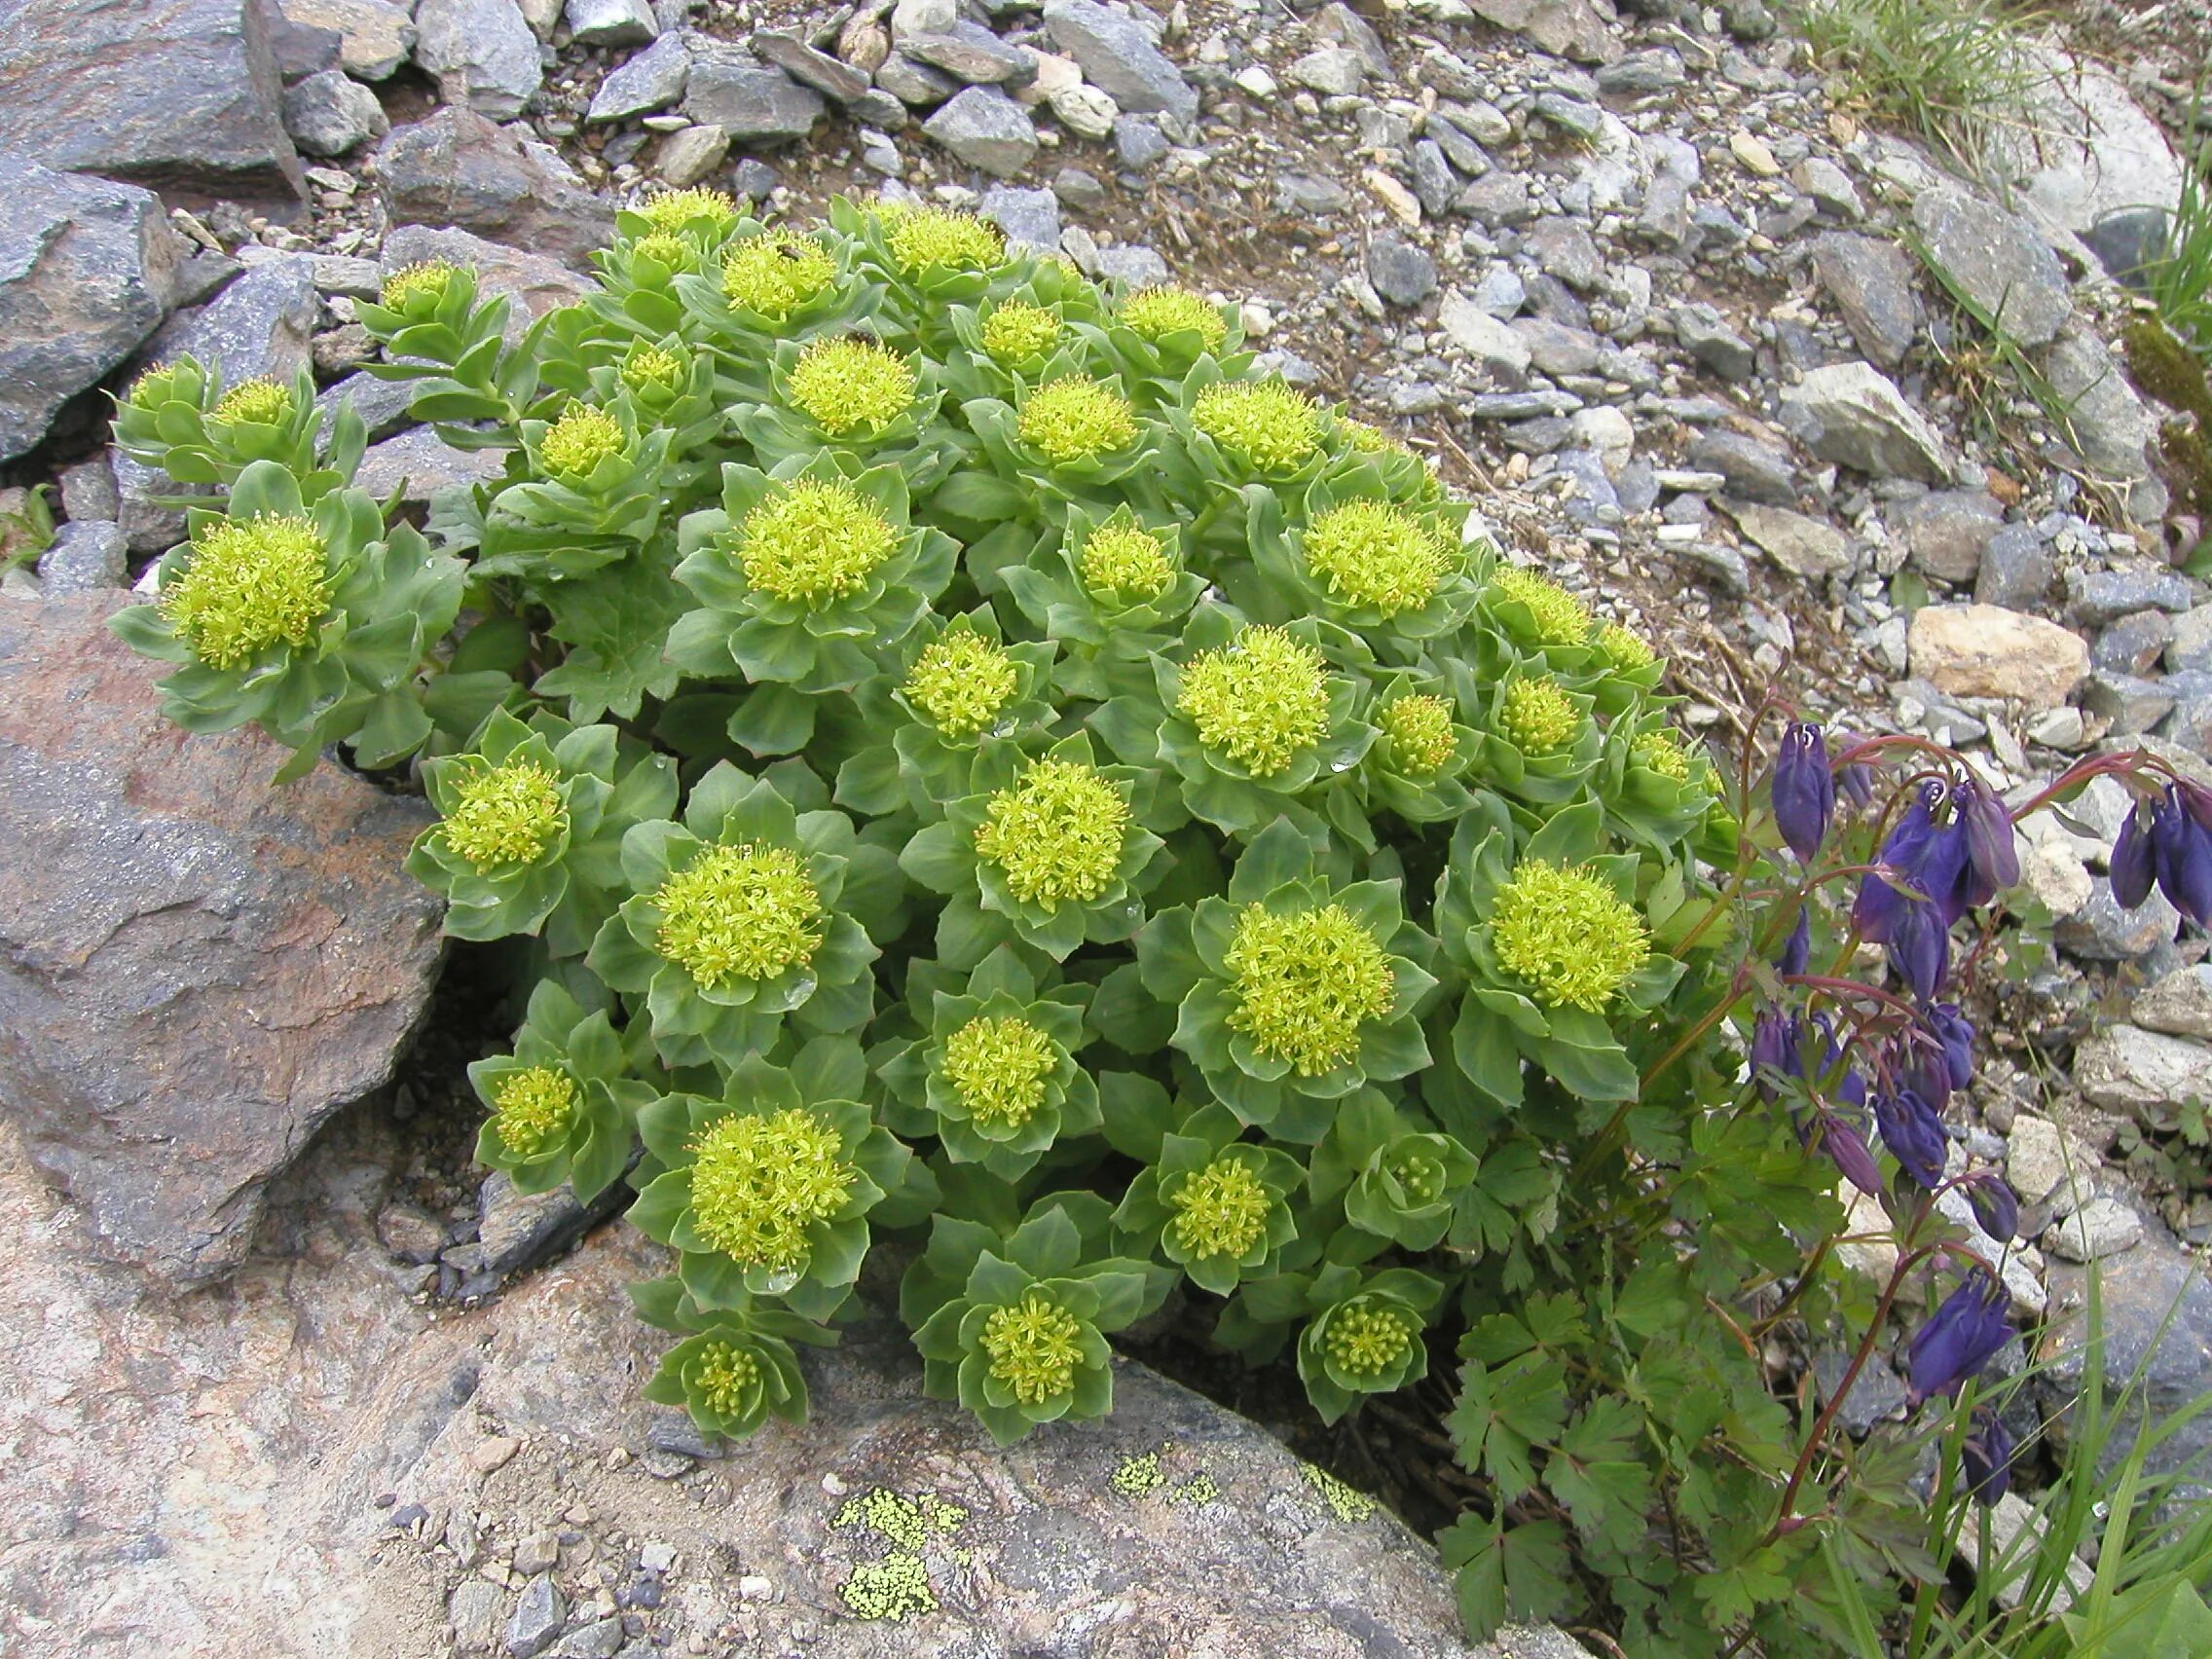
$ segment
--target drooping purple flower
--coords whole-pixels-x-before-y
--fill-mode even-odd
[[[1973,1027],[1954,1003],[1939,1003],[1923,1008],[1913,1029],[1899,1039],[1901,1051],[1895,1067],[1916,1091],[1941,1112],[1954,1091],[1965,1087],[1972,1075]]]
[[[1932,813],[1943,796],[1943,786],[1933,782],[1922,787],[1884,841],[1876,861],[1884,868],[1862,876],[1854,906],[1853,920],[1861,935],[1874,943],[1887,944],[1897,917],[1913,900],[1913,895],[1930,896],[1918,876],[1939,833]]]
[[[2177,910],[2200,927],[2212,924],[2212,830],[2207,830],[2189,810],[2178,788],[2169,784],[2152,818],[2149,836],[2157,886]]]
[[[1836,766],[1833,771],[1838,792],[1862,810],[1870,806],[1874,798],[1874,766],[1865,760]],[[1857,745],[1858,739],[1842,730],[1834,728],[1831,732],[1834,751],[1846,754]]]
[[[1970,909],[1987,903],[1996,894],[2015,886],[2020,878],[2020,866],[2010,812],[1994,793],[1977,778],[1970,778],[1955,793],[1955,815],[1965,829],[1971,883],[1968,892]]]
[[[1821,1137],[1820,1145],[1846,1178],[1867,1195],[1877,1195],[1882,1190],[1879,1167],[1860,1127],[1839,1114],[1823,1112],[1818,1119]]]
[[[1807,974],[1810,963],[1811,941],[1809,909],[1801,908],[1791,932],[1785,941],[1777,958],[1777,965],[1781,973],[1787,976]]]
[[[2156,865],[2149,829],[2151,815],[2146,803],[2139,802],[2133,806],[2120,827],[2108,862],[2113,896],[2121,908],[2134,909],[2147,901],[2156,879]]]
[[[1761,1011],[1754,1022],[1750,1053],[1755,1074],[1774,1073],[1790,1077],[1802,1077],[1798,1017],[1770,1007]],[[1758,1086],[1769,1100],[1775,1098],[1775,1087],[1762,1074]]]
[[[1979,1171],[1963,1183],[1965,1192],[1977,1222],[1985,1234],[2001,1242],[2009,1243],[2017,1236],[2018,1205],[2016,1197],[2008,1183],[1992,1171]]]
[[[1986,1406],[1976,1406],[1962,1447],[1962,1471],[1970,1497],[1985,1507],[1993,1507],[2009,1491],[2010,1470],[2016,1450],[2013,1438],[1995,1412]]]
[[[1937,1395],[1953,1397],[1966,1380],[1978,1374],[2009,1338],[2009,1292],[1983,1268],[1971,1268],[1961,1282],[1909,1340],[1907,1358],[1909,1395],[1914,1404]]]
[[[1923,1188],[1932,1191],[1942,1181],[1947,1148],[1941,1119],[1926,1100],[1908,1088],[1876,1094],[1873,1107],[1876,1124],[1884,1143],[1909,1176]]]
[[[1834,814],[1835,792],[1824,731],[1818,723],[1799,721],[1786,727],[1772,778],[1771,795],[1776,822],[1784,839],[1802,864],[1810,865],[1825,840]]]
[[[1814,1026],[1823,1037],[1823,1053],[1818,1081],[1825,1086],[1828,1098],[1854,1108],[1863,1108],[1866,1098],[1865,1081],[1857,1070],[1849,1066],[1844,1049],[1835,1037],[1833,1024],[1826,1013],[1815,1015]]]
[[[1951,1088],[1963,1088],[1972,1080],[1975,1029],[1956,1003],[1936,1003],[1923,1012],[1922,1021],[1939,1045]]]
[[[1949,967],[1949,930],[1939,908],[1931,902],[1911,901],[1902,907],[1891,925],[1887,947],[1890,964],[1921,1002],[1934,1001],[1945,980]]]

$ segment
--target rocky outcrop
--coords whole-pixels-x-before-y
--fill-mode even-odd
[[[249,1249],[268,1180],[291,1162],[329,1116],[382,1085],[424,1007],[439,955],[436,903],[399,868],[424,812],[327,764],[281,791],[269,785],[284,752],[256,732],[187,735],[158,716],[152,686],[162,668],[130,652],[104,625],[123,596],[104,593],[30,602],[0,598],[0,1107],[18,1124],[29,1158],[83,1207],[99,1249],[181,1285],[206,1282],[234,1269]]]
[[[558,257],[581,269],[612,234],[612,206],[582,188],[522,145],[518,139],[471,109],[456,107],[392,131],[376,153],[376,167],[393,222],[452,228]]]

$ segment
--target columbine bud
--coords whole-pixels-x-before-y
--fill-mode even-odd
[[[1890,930],[1887,950],[1891,967],[1921,1001],[1930,1002],[1938,994],[1949,971],[1950,956],[1949,929],[1936,903],[1912,900],[1903,906]]]
[[[1982,1269],[1975,1266],[1911,1339],[1908,1347],[1909,1395],[1914,1404],[1936,1395],[1953,1396],[1965,1381],[1978,1373],[2011,1336],[2008,1314],[2009,1297],[2004,1286]]]
[[[1971,778],[1954,793],[1956,815],[1964,827],[1971,883],[1967,896],[1969,909],[1981,906],[1997,894],[2017,885],[2021,874],[2011,815],[2001,799],[1977,778]]]
[[[1322,511],[1308,527],[1303,537],[1303,551],[1309,571],[1333,597],[1350,606],[1370,608],[1388,617],[1426,606],[1456,563],[1456,549],[1431,526],[1399,505],[1369,499],[1354,499]]]
[[[1862,876],[1853,910],[1854,923],[1866,940],[1886,944],[1898,918],[1914,900],[1898,883],[1917,887],[1916,877],[1938,834],[1932,812],[1944,793],[1940,785],[1929,784],[1916,794],[1883,842],[1878,861],[1886,869]]]
[[[1192,423],[1224,450],[1262,473],[1285,472],[1295,468],[1319,449],[1320,420],[1311,400],[1276,379],[1253,383],[1219,382],[1200,390],[1192,407]]]
[[[1031,395],[1022,407],[1016,429],[1019,440],[1044,456],[1053,465],[1096,460],[1124,449],[1136,439],[1137,429],[1133,407],[1118,392],[1082,375],[1053,381]]]
[[[2006,1181],[1991,1171],[1980,1171],[1968,1178],[1964,1190],[1982,1232],[2000,1242],[2011,1242],[2018,1235],[2018,1203],[2016,1196]]]
[[[1899,1068],[1921,1094],[1940,1110],[1953,1091],[1965,1088],[1972,1076],[1974,1029],[1955,1003],[1937,1003],[1921,1011],[1918,1034],[1910,1042]]]
[[[907,410],[916,396],[917,375],[910,361],[874,340],[854,337],[818,339],[806,346],[787,377],[785,390],[789,402],[832,436],[861,429],[884,427]]]
[[[1866,761],[1858,761],[1833,767],[1836,786],[1841,794],[1862,810],[1871,806],[1874,798],[1874,767]],[[1831,727],[1828,734],[1832,738],[1831,749],[1838,754],[1848,754],[1860,740],[1842,729]]]
[[[1824,733],[1818,723],[1794,721],[1786,730],[1773,773],[1771,791],[1775,818],[1784,839],[1802,864],[1809,866],[1820,851],[1834,815],[1835,793]]]
[[[1270,1059],[1288,1060],[1303,1078],[1325,1074],[1357,1055],[1363,1025],[1389,1014],[1394,999],[1394,975],[1383,949],[1371,931],[1341,903],[1278,915],[1255,903],[1243,908],[1225,957],[1237,1006],[1228,1016],[1228,1025],[1249,1037],[1255,1049]]]
[[[1808,909],[1800,908],[1794,925],[1788,937],[1785,940],[1777,958],[1777,967],[1784,976],[1803,975],[1809,970],[1811,949],[1810,914]]]
[[[1754,1074],[1769,1072],[1800,1079],[1803,1075],[1800,1048],[1801,1026],[1796,1016],[1770,1006],[1760,1012],[1754,1021],[1750,1052]],[[1762,1076],[1758,1086],[1769,1100],[1775,1097],[1774,1086]]]
[[[1925,1100],[1908,1088],[1876,1094],[1873,1105],[1875,1121],[1884,1143],[1911,1178],[1925,1189],[1934,1190],[1942,1180],[1947,1146],[1940,1119]]]
[[[1817,1118],[1821,1136],[1820,1145],[1847,1179],[1867,1195],[1878,1195],[1882,1185],[1879,1167],[1860,1127],[1839,1114],[1824,1112]]]
[[[1199,653],[1184,666],[1176,709],[1195,724],[1201,745],[1262,779],[1282,773],[1300,752],[1321,741],[1328,727],[1328,675],[1320,651],[1280,628],[1249,625],[1229,645]]]
[[[1995,1412],[1986,1406],[1976,1406],[1970,1428],[1961,1446],[1962,1471],[1970,1497],[1985,1507],[1993,1507],[2009,1492],[2010,1469],[2016,1450],[2013,1438]]]
[[[2109,858],[2110,882],[2116,902],[2123,908],[2138,908],[2148,898],[2155,880],[2156,868],[2145,803],[2137,802],[2123,821]]]

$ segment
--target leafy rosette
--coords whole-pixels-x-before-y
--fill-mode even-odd
[[[270,379],[251,380],[224,389],[217,364],[204,365],[187,353],[143,374],[117,406],[114,423],[115,444],[136,461],[165,471],[179,484],[228,485],[255,460],[278,463],[301,482],[303,499],[312,501],[350,479],[366,445],[366,428],[349,403],[343,405],[326,444],[322,442],[323,416],[311,372],[303,366],[288,386]],[[210,496],[196,504],[219,507],[220,498]],[[318,449],[328,449],[328,461],[318,461]]]
[[[1100,1126],[1099,1088],[1073,1056],[1084,1048],[1088,986],[1065,983],[1042,989],[1017,946],[1000,945],[970,975],[950,974],[934,964],[915,964],[909,995],[924,1034],[912,1043],[889,1045],[876,1064],[891,1093],[886,1115],[894,1127],[908,1136],[937,1135],[954,1162],[977,1162],[1008,1182],[1020,1179],[1059,1140],[1093,1132]]]
[[[1649,927],[1637,903],[1640,859],[1636,853],[1609,853],[1599,803],[1585,800],[1561,811],[1517,849],[1515,831],[1501,811],[1469,817],[1455,832],[1450,858],[1438,884],[1434,920],[1446,959],[1464,974],[1468,985],[1451,1039],[1464,1081],[1499,1106],[1516,1107],[1523,1098],[1522,1059],[1525,1055],[1584,1103],[1609,1103],[1636,1099],[1639,1078],[1615,1029],[1616,1021],[1634,1021],[1659,1005],[1681,975],[1677,959],[1653,953]]]
[[[948,356],[944,371],[950,400],[962,405],[975,398],[1010,399],[1018,387],[1035,387],[1057,368],[1065,372],[1076,337],[1069,313],[1083,314],[1096,308],[1033,296],[1027,283],[1014,292],[991,295],[977,304],[951,307],[947,314],[958,349]]]
[[[1524,801],[1545,804],[1564,802],[1584,793],[1600,771],[1605,737],[1592,711],[1592,699],[1539,669],[1510,668],[1492,681],[1462,662],[1453,662],[1448,671],[1459,709],[1479,736],[1470,777]]]
[[[662,1096],[642,1107],[637,1120],[649,1159],[630,1219],[650,1236],[680,1252],[677,1278],[693,1303],[704,1312],[748,1309],[756,1297],[776,1297],[809,1319],[828,1319],[848,1298],[870,1241],[869,1211],[907,1181],[911,1153],[874,1121],[860,1098],[866,1073],[857,1043],[822,1037],[799,1049],[788,1071],[753,1054],[730,1067],[720,1098],[683,1092]]]
[[[1604,666],[1598,643],[1603,633],[1584,602],[1533,570],[1508,564],[1500,558],[1491,564],[1479,602],[1480,611],[1493,624],[1509,649],[1523,661],[1555,673],[1574,675]]]
[[[705,187],[658,190],[621,207],[614,218],[617,238],[633,241],[656,235],[694,237],[707,245],[716,244],[735,233],[744,220],[736,200],[724,191]]]
[[[1629,839],[1662,852],[1675,847],[1695,830],[1716,800],[1712,765],[1701,751],[1692,747],[1660,712],[1636,719],[1618,719],[1608,732],[1600,776],[1600,793],[1606,805],[1608,825]]]
[[[913,458],[916,439],[934,425],[942,395],[934,360],[919,353],[904,352],[867,333],[821,333],[806,341],[784,340],[775,347],[771,362],[771,397],[766,401],[741,405],[732,412],[732,423],[762,463],[771,467],[792,457],[818,457],[828,446],[855,454],[905,451]],[[933,463],[925,470],[908,461],[921,483],[933,482],[952,457],[934,448],[926,452]]]
[[[1445,1236],[1459,1199],[1476,1178],[1477,1161],[1462,1144],[1397,1107],[1378,1090],[1364,1089],[1347,1098],[1338,1112],[1329,1134],[1315,1150],[1310,1166],[1310,1191],[1316,1205],[1340,1204],[1352,1232],[1339,1232],[1329,1244],[1331,1260],[1354,1263],[1372,1258],[1393,1244],[1413,1252],[1432,1248]]]
[[[409,405],[417,419],[445,423],[513,420],[517,411],[508,390],[527,396],[535,370],[527,353],[514,353],[502,364],[510,299],[497,294],[479,302],[475,272],[440,260],[408,265],[386,275],[377,302],[355,301],[355,316],[384,350],[385,360],[364,364],[364,371],[381,380],[425,382]],[[449,428],[449,441],[467,435]]]
[[[1248,483],[1263,482],[1278,490],[1297,490],[1318,476],[1326,461],[1331,419],[1314,400],[1278,379],[1243,380],[1227,378],[1218,362],[1202,357],[1186,376],[1177,400],[1163,412],[1181,444],[1166,451],[1168,487],[1185,501],[1242,500],[1237,494]]]
[[[1363,761],[1358,779],[1370,809],[1385,809],[1411,825],[1454,821],[1469,810],[1474,797],[1466,779],[1483,739],[1459,719],[1457,702],[1434,682],[1401,671],[1384,676],[1374,683],[1369,709],[1378,733]]]
[[[715,1059],[726,1067],[768,1049],[788,1014],[815,1033],[858,1030],[873,1014],[872,963],[878,954],[867,925],[897,903],[896,881],[848,880],[860,849],[851,819],[833,809],[798,813],[769,778],[754,779],[723,761],[693,785],[680,824],[663,819],[635,824],[622,837],[621,871],[632,894],[599,931],[586,962],[608,985],[644,1004],[663,1062],[676,1067]]]
[[[1062,961],[1083,942],[1113,943],[1132,938],[1144,916],[1139,884],[1163,842],[1144,827],[1151,778],[1137,768],[1098,765],[1087,732],[1061,739],[1036,760],[1023,759],[1001,748],[977,755],[972,793],[947,805],[945,820],[919,830],[900,855],[901,866],[917,885],[947,897],[937,933],[939,957],[958,965],[974,964],[1010,937]]]
[[[924,1361],[925,1390],[934,1398],[956,1399],[978,1417],[1000,1445],[1012,1444],[1042,1422],[1100,1418],[1112,1408],[1111,1350],[1105,1337],[1133,1323],[1164,1295],[1166,1276],[1150,1264],[1118,1256],[1090,1257],[1070,1207],[1048,1199],[1008,1236],[978,1223],[939,1215],[924,1256],[909,1272],[902,1293],[902,1310]]]
[[[188,731],[223,731],[251,721],[297,752],[278,774],[280,780],[305,774],[326,743],[347,739],[365,767],[390,766],[420,748],[432,729],[415,682],[432,645],[456,620],[467,567],[451,556],[433,553],[421,535],[403,523],[387,530],[375,502],[360,490],[334,491],[308,504],[294,476],[273,461],[254,461],[240,472],[227,515],[192,510],[189,539],[162,559],[156,603],[128,608],[111,618],[111,629],[141,653],[180,666],[160,685],[164,716]]]
[[[1332,881],[1320,874],[1311,847],[1297,828],[1279,820],[1244,849],[1224,895],[1160,912],[1137,937],[1138,967],[1146,991],[1179,1011],[1173,1046],[1198,1068],[1209,1091],[1246,1124],[1283,1140],[1310,1144],[1325,1134],[1339,1100],[1365,1085],[1403,1079],[1430,1063],[1418,1014],[1438,982],[1427,970],[1433,942],[1404,916],[1400,880]]]
[[[1585,683],[1595,696],[1599,709],[1610,719],[1638,706],[1655,694],[1666,673],[1666,664],[1642,635],[1620,623],[1604,623],[1598,627],[1595,638],[1599,674]]]
[[[895,465],[865,469],[825,451],[808,459],[791,458],[770,472],[734,462],[723,466],[722,506],[685,515],[679,526],[678,579],[700,603],[678,621],[667,642],[668,660],[695,675],[785,685],[809,694],[847,690],[880,672],[882,653],[908,638],[952,578],[958,548],[942,532],[912,522],[906,480]]]
[[[1325,477],[1359,474],[1381,479],[1385,498],[1410,505],[1446,511],[1459,524],[1471,557],[1495,557],[1495,548],[1482,538],[1466,539],[1464,532],[1465,505],[1449,500],[1430,460],[1367,422],[1349,418],[1339,410],[1327,444],[1328,456],[1321,474]]]
[[[1138,512],[1124,503],[1102,517],[1074,500],[1067,507],[1064,528],[1048,529],[1034,543],[1028,559],[1000,566],[994,577],[1024,616],[1065,653],[1055,681],[1063,694],[1096,701],[1109,697],[1108,664],[1142,662],[1172,647],[1181,631],[1181,624],[1207,586],[1203,578],[1184,567],[1180,524],[1168,513]],[[971,572],[987,591],[994,585],[973,569]]]
[[[673,813],[679,793],[675,767],[667,756],[624,752],[612,725],[573,727],[550,714],[535,715],[529,725],[501,709],[493,713],[465,753],[423,762],[425,791],[441,819],[418,837],[407,861],[408,871],[446,899],[445,932],[456,938],[480,940],[542,931],[549,950],[556,957],[581,954],[624,890],[620,839],[631,825]]]
[[[1474,611],[1480,590],[1469,571],[1458,522],[1462,509],[1393,501],[1379,468],[1366,464],[1313,480],[1305,493],[1301,509],[1287,518],[1281,493],[1262,484],[1244,489],[1251,563],[1224,573],[1224,586],[1232,601],[1255,620],[1273,623],[1312,614],[1358,634],[1387,662],[1408,667],[1434,642],[1458,631]]]
[[[836,780],[837,801],[865,814],[885,814],[909,806],[926,819],[940,815],[946,803],[970,793],[977,749],[1045,729],[1054,718],[1050,695],[1054,645],[1049,641],[1008,645],[992,608],[984,606],[942,623],[929,618],[908,638],[903,672],[866,683],[857,694],[864,731],[890,735],[862,745],[840,764]]]
[[[993,398],[970,399],[961,412],[995,472],[1014,485],[1021,504],[1033,514],[1036,503],[1072,493],[1096,492],[1157,462],[1161,441],[1153,424],[1141,416],[1118,381],[1095,379],[1076,367],[1072,357],[1063,356],[1045,366],[1038,385],[1018,385],[1012,403]]]
[[[1306,1171],[1288,1152],[1239,1139],[1244,1127],[1232,1111],[1210,1104],[1192,1114],[1177,1129],[1162,1138],[1158,1159],[1131,1181],[1115,1215],[1116,1225],[1182,1269],[1191,1281],[1217,1295],[1230,1295],[1241,1280],[1263,1271],[1297,1235],[1289,1198],[1304,1183]]]
[[[1096,352],[1113,366],[1147,408],[1174,402],[1192,368],[1202,358],[1213,358],[1224,374],[1240,375],[1250,358],[1242,350],[1241,316],[1237,307],[1217,305],[1194,291],[1170,283],[1134,286],[1120,295],[1098,328],[1085,331],[1096,341]]]
[[[808,1396],[793,1346],[830,1346],[837,1341],[835,1333],[786,1309],[756,1303],[735,1310],[703,1311],[692,1302],[678,1279],[644,1281],[627,1287],[633,1303],[645,1322],[682,1335],[641,1391],[647,1401],[684,1409],[702,1434],[730,1442],[746,1438],[771,1417],[793,1423],[805,1420]]]
[[[1003,231],[975,213],[890,200],[866,205],[840,199],[829,209],[831,225],[852,240],[857,264],[885,282],[887,306],[902,324],[918,332],[940,320],[955,304],[974,304],[994,286],[1011,262]]]
[[[630,395],[625,389],[604,405],[573,397],[552,421],[526,419],[520,423],[521,445],[534,476],[498,492],[487,514],[487,555],[502,551],[490,533],[505,518],[536,531],[560,533],[592,541],[612,540],[615,545],[581,554],[556,553],[550,567],[560,574],[579,574],[625,553],[627,544],[645,541],[657,527],[665,499],[662,480],[672,434],[664,429],[642,430]]]
[[[1306,1295],[1311,1315],[1298,1342],[1297,1366],[1309,1399],[1325,1423],[1335,1423],[1368,1395],[1390,1392],[1419,1381],[1427,1373],[1428,1357],[1423,1335],[1428,1316],[1442,1297],[1440,1281],[1411,1269],[1387,1269],[1367,1276],[1349,1266],[1332,1265],[1321,1270]]]
[[[640,430],[666,431],[666,455],[661,473],[664,497],[684,496],[703,473],[706,462],[695,454],[722,431],[726,420],[713,352],[693,348],[674,331],[655,338],[628,333],[620,342],[596,338],[597,319],[565,328],[571,312],[555,313],[539,342],[540,375],[545,387],[608,410],[623,402]]]
[[[559,981],[547,977],[534,989],[511,1053],[475,1061],[467,1068],[471,1084],[489,1111],[476,1142],[475,1161],[505,1172],[522,1194],[546,1193],[567,1180],[580,1201],[588,1203],[623,1174],[633,1151],[636,1114],[655,1097],[652,1088],[633,1077],[632,1055],[606,1010],[586,1011]]]

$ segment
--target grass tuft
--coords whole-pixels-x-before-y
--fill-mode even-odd
[[[1844,95],[1880,122],[1908,129],[1972,171],[1993,129],[2021,121],[2027,94],[2042,73],[2025,48],[2039,18],[2032,13],[2010,11],[1983,0],[1806,0],[1799,21],[1814,49],[1842,76]]]

